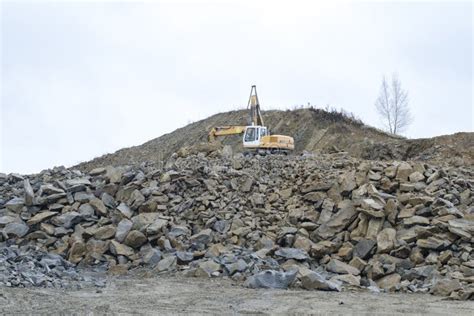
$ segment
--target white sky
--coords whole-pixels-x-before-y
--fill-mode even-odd
[[[263,109],[288,108],[309,102],[319,107],[329,105],[351,111],[371,126],[381,126],[374,107],[382,75],[397,72],[409,95],[414,121],[405,134],[409,137],[428,137],[462,131],[473,131],[473,2],[397,2],[235,1],[93,2],[33,2],[1,1],[0,172],[32,173],[57,165],[69,166],[121,148],[139,144],[209,115],[245,106],[251,85],[256,83]]]

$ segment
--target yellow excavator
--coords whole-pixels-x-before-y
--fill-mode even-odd
[[[270,135],[268,128],[264,124],[256,89],[256,85],[252,85],[250,95],[247,107],[250,111],[250,125],[246,126],[242,126],[234,125],[214,127],[209,133],[208,138],[210,142],[214,141],[219,136],[243,134],[243,147],[249,149],[253,149],[260,153],[284,153],[286,154],[294,149],[294,141],[293,137],[282,135]]]

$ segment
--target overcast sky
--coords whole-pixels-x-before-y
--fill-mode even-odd
[[[404,135],[412,138],[427,137],[464,131],[473,131],[473,2],[350,2],[324,3],[286,1],[279,4],[275,1],[198,1],[130,2],[47,2],[1,1],[1,27],[0,172],[32,173],[57,165],[69,166],[127,146],[137,145],[212,114],[246,106],[251,84],[256,84],[263,109],[288,108],[309,102],[318,107],[329,105],[351,111],[370,125],[381,127],[374,106],[382,76],[397,72],[409,95],[414,121]]]

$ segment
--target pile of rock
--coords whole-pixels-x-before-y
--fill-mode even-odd
[[[59,255],[42,251],[30,246],[19,247],[15,245],[8,247],[0,246],[0,285],[11,287],[20,287],[35,286],[61,288],[80,288],[86,286],[92,286],[101,287],[105,286],[105,274],[98,271],[81,271],[73,264],[69,262]]]
[[[473,298],[474,262],[473,247],[474,222],[473,167],[437,167],[418,162],[386,162],[357,160],[343,153],[322,155],[247,157],[227,153],[221,157],[207,157],[203,154],[171,158],[163,168],[157,169],[149,166],[96,168],[85,175],[79,171],[56,168],[33,176],[0,175],[0,240],[5,246],[18,245],[34,246],[50,254],[56,254],[79,266],[106,264],[111,272],[121,273],[135,267],[146,266],[157,273],[175,271],[191,276],[227,276],[253,287],[275,287],[300,286],[307,289],[338,290],[345,287],[364,287],[375,290],[426,292],[462,299]]]

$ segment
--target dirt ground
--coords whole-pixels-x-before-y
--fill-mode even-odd
[[[397,315],[402,314],[427,315],[471,315],[474,308],[474,302],[451,301],[426,294],[393,294],[361,292],[322,292],[324,291],[248,289],[224,279],[204,279],[162,276],[147,278],[131,277],[112,278],[104,289],[91,288],[78,290],[64,290],[33,288],[0,288],[0,315],[48,314],[77,315],[130,314],[159,315],[166,314],[308,314],[331,315]]]

